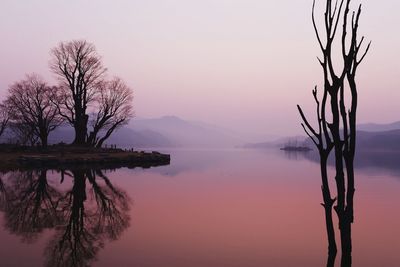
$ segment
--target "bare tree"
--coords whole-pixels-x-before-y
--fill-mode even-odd
[[[59,116],[57,108],[54,102],[58,102],[58,97],[56,93],[57,88],[48,86],[39,76],[33,74],[31,75],[27,75],[25,79],[11,85],[8,92],[8,96],[5,102],[9,110],[10,118],[12,122],[12,128],[19,134],[29,140],[39,138],[43,147],[47,146],[49,133],[57,128],[64,120]]]
[[[0,137],[2,136],[8,125],[9,119],[9,111],[7,107],[3,102],[1,105],[0,103]]]
[[[328,262],[327,266],[334,266],[334,262],[337,252],[337,247],[335,237],[335,233],[332,215],[332,208],[337,198],[332,198],[330,190],[327,168],[328,157],[334,147],[334,144],[331,138],[328,128],[328,124],[326,118],[326,108],[328,93],[325,89],[324,91],[321,103],[318,99],[317,92],[317,87],[312,92],[316,105],[317,118],[318,126],[318,130],[316,130],[311,126],[299,105],[298,104],[298,109],[303,121],[302,126],[304,130],[316,146],[319,152],[320,164],[320,169],[322,186],[321,187],[323,199],[323,203],[321,204],[324,208],[327,234],[328,240]]]
[[[97,53],[94,45],[84,40],[76,40],[62,43],[50,51],[52,56],[50,63],[50,68],[58,77],[61,83],[61,94],[64,99],[61,105],[58,106],[59,112],[75,129],[75,138],[73,143],[77,145],[82,145],[86,144],[87,132],[87,128],[89,117],[87,110],[90,103],[94,100],[98,84],[106,70],[103,66],[100,56]]]
[[[341,240],[342,258],[341,266],[351,266],[351,254],[352,249],[351,234],[351,225],[353,221],[354,173],[353,165],[356,145],[356,126],[357,92],[355,77],[358,66],[362,62],[369,50],[370,42],[362,54],[360,53],[364,38],[358,39],[358,30],[361,11],[361,4],[356,12],[352,13],[349,26],[350,0],[344,0],[338,1],[326,0],[324,17],[325,41],[323,41],[316,24],[314,13],[315,4],[314,0],[312,18],[314,28],[323,56],[319,61],[323,69],[324,81],[323,97],[320,106],[316,90],[313,93],[317,106],[318,131],[314,129],[308,121],[301,108],[297,106],[304,122],[303,127],[320,152],[321,174],[323,183],[322,187],[325,211],[331,213],[327,208],[331,210],[334,200],[330,196],[326,172],[326,157],[331,150],[335,150],[335,162],[336,172],[335,177],[337,192],[337,205],[334,207],[338,217]],[[343,60],[339,70],[335,69],[333,54],[334,41],[340,19],[343,23],[340,46]],[[336,255],[336,246],[334,242],[334,232],[328,228],[329,254]],[[347,112],[345,96],[350,95],[350,107]],[[332,224],[332,219],[326,216],[327,226]],[[326,113],[329,109],[331,123],[327,119]],[[349,87],[349,95],[344,91]],[[333,262],[328,262],[328,266],[333,266]],[[350,37],[347,32],[350,27]],[[327,202],[332,204],[327,207]]]
[[[20,122],[13,122],[13,121],[9,123],[9,127],[11,131],[13,134],[13,136],[9,141],[16,144],[33,146],[37,144],[39,142],[39,138],[33,133],[33,127],[24,123]]]
[[[88,143],[93,146],[101,147],[105,140],[118,128],[128,123],[129,119],[133,116],[133,108],[132,104],[133,96],[132,90],[119,78],[115,78],[112,80],[99,83],[97,100],[98,110],[95,114],[91,122],[92,128],[88,137]],[[98,136],[102,133],[102,136]]]

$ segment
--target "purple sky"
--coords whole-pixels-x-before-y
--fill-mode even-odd
[[[48,68],[49,50],[61,41],[84,38],[95,44],[111,74],[121,76],[135,90],[135,108],[137,117],[155,117],[165,115],[176,115],[186,119],[200,120],[238,130],[245,128],[252,132],[284,135],[302,133],[296,108],[298,102],[308,111],[314,111],[311,90],[315,84],[321,84],[321,70],[315,58],[319,53],[311,22],[311,0],[169,0],[149,0],[105,1],[73,0],[67,1],[51,0],[29,1],[2,0],[0,7],[0,93],[2,97],[11,83],[24,77],[25,73],[36,72],[51,81],[55,80]],[[397,13],[400,8],[400,2],[393,0],[378,1],[364,0],[360,33],[373,41],[371,52],[358,72],[360,101],[359,122],[388,122],[400,120],[400,36],[399,32],[400,18]],[[361,1],[354,0],[353,7]]]

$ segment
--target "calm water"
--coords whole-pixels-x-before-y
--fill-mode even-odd
[[[326,265],[327,247],[323,210],[320,204],[321,200],[319,168],[312,157],[272,150],[264,151],[231,150],[227,151],[172,151],[172,165],[148,169],[120,169],[115,171],[77,170],[67,170],[63,176],[55,171],[15,172],[2,175],[0,186],[0,222],[0,266],[69,266],[73,264],[80,266],[196,267],[257,267],[322,266]],[[359,167],[356,172],[355,221],[353,228],[353,266],[368,267],[400,267],[400,164],[392,160],[390,164],[385,160],[370,155],[359,161]]]

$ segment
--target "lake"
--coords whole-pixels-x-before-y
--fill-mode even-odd
[[[0,266],[129,266],[152,267],[266,267],[325,266],[327,258],[327,244],[320,186],[319,166],[314,156],[285,152],[277,150],[232,150],[184,150],[160,151],[171,153],[171,165],[147,169],[89,170],[78,169],[61,172],[49,170],[21,171],[2,174],[0,188],[0,240]],[[353,266],[366,267],[397,267],[400,262],[400,166],[400,157],[386,161],[375,153],[360,159],[356,169],[355,219],[352,232],[353,248]],[[340,251],[335,263],[339,266]],[[335,192],[333,182],[330,191]]]

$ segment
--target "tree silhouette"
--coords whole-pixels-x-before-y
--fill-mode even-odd
[[[98,111],[93,117],[91,124],[93,129],[88,136],[88,143],[92,146],[101,147],[105,140],[110,137],[114,130],[126,124],[133,115],[132,103],[133,96],[132,92],[128,86],[119,78],[115,78],[110,81],[102,81],[98,86],[98,94],[97,99],[98,107]],[[101,130],[105,132],[103,136],[99,136]]]
[[[334,146],[328,130],[328,124],[326,120],[326,108],[328,93],[325,89],[321,103],[318,99],[317,92],[317,86],[312,92],[316,104],[318,128],[317,131],[312,127],[306,118],[300,106],[297,107],[303,120],[302,126],[306,133],[307,133],[318,149],[320,161],[320,170],[322,185],[321,187],[323,199],[322,205],[325,211],[325,217],[328,240],[328,250],[329,258],[328,262],[334,262],[337,251],[337,247],[335,239],[335,232],[333,224],[332,212],[332,208],[337,198],[332,198],[329,185],[327,169],[327,163],[329,155]],[[313,136],[307,131],[309,130],[312,132]],[[328,266],[332,266],[330,263]]]
[[[4,103],[1,103],[0,106],[0,137],[2,136],[9,122],[9,118],[10,116],[9,111],[7,107]]]
[[[51,50],[52,58],[50,62],[50,68],[58,77],[61,83],[62,90],[61,94],[65,100],[59,107],[59,113],[75,128],[75,137],[74,144],[81,145],[86,144],[87,126],[89,118],[87,112],[88,106],[94,99],[96,89],[96,85],[101,79],[106,70],[103,66],[100,56],[97,53],[94,45],[82,40],[77,40],[69,42],[61,43],[56,47]]]
[[[30,74],[32,75],[27,75],[25,79],[17,82],[10,86],[5,104],[12,124],[19,134],[26,139],[35,138],[40,139],[42,146],[46,147],[47,145],[49,133],[57,128],[64,120],[59,116],[56,104],[60,100],[55,93],[57,88],[48,86],[37,74]]]
[[[59,94],[64,101],[58,105],[58,110],[62,117],[66,119],[75,130],[75,138],[73,143],[77,145],[82,145],[101,146],[104,141],[112,134],[114,130],[123,125],[133,116],[132,109],[132,94],[131,90],[121,79],[117,78],[107,82],[105,75],[107,70],[102,63],[101,58],[97,53],[94,45],[84,40],[75,40],[69,42],[61,43],[51,51],[52,57],[50,64],[50,68],[58,76],[60,83],[60,89]],[[98,136],[101,131],[106,133],[101,137]],[[90,119],[90,114],[94,114],[94,118]],[[93,130],[88,129],[89,125],[93,127]]]
[[[352,243],[351,238],[351,225],[354,219],[353,202],[355,188],[354,183],[354,159],[356,144],[357,87],[355,78],[357,69],[369,51],[370,43],[366,46],[364,52],[360,54],[361,48],[364,41],[364,36],[359,40],[358,35],[359,21],[361,13],[361,6],[350,16],[350,0],[344,0],[338,1],[326,0],[324,17],[325,35],[326,39],[324,43],[317,27],[314,14],[315,0],[313,4],[312,19],[315,32],[323,55],[322,59],[318,59],[323,69],[324,83],[322,100],[320,105],[317,95],[317,88],[312,92],[317,105],[317,114],[318,130],[314,129],[308,121],[299,105],[298,108],[303,121],[302,127],[317,147],[320,155],[322,186],[329,244],[329,255],[336,255],[336,249],[331,218],[327,214],[332,207],[334,200],[330,199],[329,186],[327,182],[326,167],[326,159],[333,150],[335,154],[335,177],[337,193],[337,204],[334,208],[338,216],[341,241],[342,260],[340,266],[351,266]],[[335,63],[333,59],[333,52],[334,42],[340,19],[343,23],[340,46],[341,45],[342,63],[339,70],[335,69]],[[346,109],[346,98],[349,94],[350,109]],[[333,266],[334,261],[331,256],[327,266]],[[329,112],[331,121],[327,120],[326,112]],[[346,94],[347,87],[351,93]],[[350,34],[347,33],[350,27]]]

